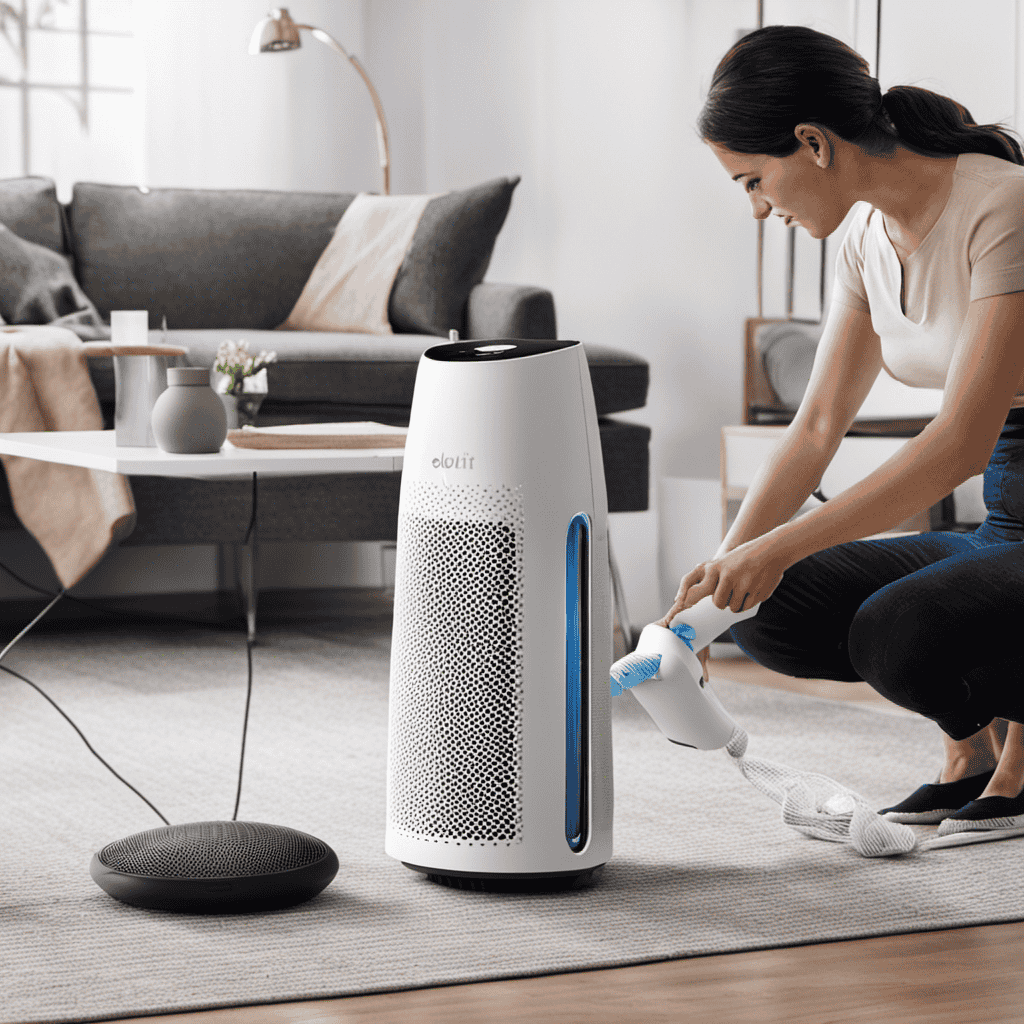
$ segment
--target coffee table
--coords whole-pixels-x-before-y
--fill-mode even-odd
[[[255,570],[257,527],[257,480],[259,476],[270,477],[348,473],[401,472],[405,450],[401,447],[391,448],[256,449],[236,447],[227,441],[218,453],[201,455],[173,454],[154,448],[116,447],[115,430],[0,433],[0,453],[133,476],[159,476],[214,480],[252,479],[252,518],[244,547],[246,552],[243,588],[245,592],[248,639],[255,640],[257,593]],[[329,432],[331,425],[304,425],[303,432]]]

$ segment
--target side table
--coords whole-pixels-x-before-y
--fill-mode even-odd
[[[256,449],[236,447],[227,441],[218,453],[200,455],[172,454],[156,448],[116,447],[115,430],[0,433],[0,453],[133,476],[156,476],[214,480],[253,479],[252,515],[244,546],[246,555],[243,576],[249,641],[255,640],[257,593],[255,570],[257,531],[257,477],[299,476],[340,473],[401,472],[405,448]],[[336,430],[338,424],[308,425],[302,427],[302,433]]]
[[[721,429],[722,532],[724,537],[738,512],[740,504],[761,465],[768,459],[787,427],[776,425],[728,425]],[[855,436],[845,436],[822,479],[819,491],[828,498],[857,483],[888,460],[907,442],[908,438],[881,435]],[[959,486],[955,493],[958,505],[962,505],[967,516],[975,515],[980,502],[981,480],[980,475]],[[930,531],[933,527],[932,513],[926,511],[913,517],[884,534]],[[809,503],[796,514],[819,503],[817,499],[809,499]]]

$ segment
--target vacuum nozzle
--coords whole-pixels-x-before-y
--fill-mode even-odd
[[[738,727],[716,696],[704,682],[702,667],[694,651],[701,650],[733,624],[755,615],[759,605],[739,613],[718,609],[709,597],[674,617],[672,630],[653,624],[645,627],[634,652],[629,658],[651,666],[657,658],[657,670],[643,681],[630,686],[631,691],[666,737],[676,743],[704,750],[718,749],[727,745]],[[689,637],[685,641],[679,634]]]

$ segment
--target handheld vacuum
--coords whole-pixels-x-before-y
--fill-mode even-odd
[[[750,784],[781,805],[783,822],[809,837],[852,845],[858,854],[867,857],[891,856],[910,852],[917,846],[917,836],[909,826],[881,818],[864,798],[828,777],[745,756],[748,743],[747,733],[737,725],[703,678],[702,666],[693,651],[702,649],[733,624],[756,615],[760,605],[738,612],[716,608],[710,595],[675,616],[669,629],[652,623],[642,631],[636,650],[611,666],[611,691],[616,695],[630,690],[665,736],[675,743],[703,750],[724,748]]]

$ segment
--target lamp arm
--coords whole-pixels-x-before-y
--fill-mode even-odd
[[[389,140],[383,106],[376,90],[365,69],[357,57],[348,53],[340,43],[324,30],[314,26],[301,24],[295,28],[309,30],[314,37],[348,60],[360,75],[369,91],[375,110],[380,164],[383,173],[384,189],[384,195],[390,195],[390,159]]]

